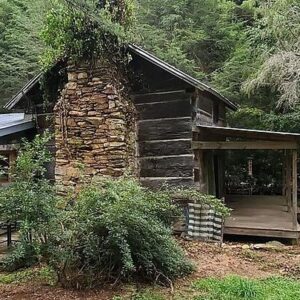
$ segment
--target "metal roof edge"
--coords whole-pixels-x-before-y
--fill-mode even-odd
[[[12,134],[30,129],[35,128],[35,122],[31,120],[30,121],[26,121],[14,124],[13,125],[8,127],[0,128],[0,137],[6,136]]]

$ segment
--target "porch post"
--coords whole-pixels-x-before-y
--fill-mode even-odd
[[[297,150],[293,150],[292,155],[292,205],[291,207],[293,215],[294,229],[296,230],[298,226],[297,217],[297,212],[298,208],[297,201],[297,163],[298,155]]]
[[[290,150],[286,150],[285,158],[285,177],[286,175],[285,184],[285,193],[288,209],[288,211],[292,211],[292,170],[292,161],[291,152]]]
[[[199,166],[199,173],[200,191],[203,193],[208,193],[208,185],[207,162],[206,162],[204,157],[205,155],[203,150],[199,150],[198,152]]]

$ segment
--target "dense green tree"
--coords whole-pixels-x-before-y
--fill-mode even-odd
[[[45,14],[49,6],[48,0],[0,0],[0,89],[1,93],[0,100],[0,105],[3,105],[8,98],[9,98],[40,70],[39,57],[43,51],[44,47],[39,35]]]
[[[265,114],[279,118],[284,118],[283,113],[289,113],[293,130],[298,118],[300,91],[300,48],[299,44],[300,28],[300,4],[298,0],[275,0],[271,1],[257,0],[137,0],[135,35],[130,35],[129,26],[134,23],[134,1],[94,0],[83,1],[75,0],[58,0],[54,1],[42,0],[0,0],[0,77],[1,103],[13,95],[29,79],[40,70],[39,59],[43,52],[43,62],[49,65],[59,57],[66,55],[86,55],[85,51],[98,52],[108,44],[98,29],[101,28],[116,38],[116,44],[123,40],[136,42],[160,57],[192,75],[213,85],[225,95],[244,107],[237,115],[251,112],[251,108],[258,108]],[[270,123],[259,124],[265,128],[278,128]],[[284,120],[284,130],[289,130],[288,121]],[[47,24],[42,33],[43,41],[40,33],[45,20]],[[235,118],[233,114],[230,119],[234,126]],[[73,16],[68,15],[68,10],[73,12]],[[82,40],[84,33],[87,38]],[[92,33],[87,37],[86,32]]]
[[[264,59],[262,65],[254,75],[249,77],[244,85],[244,89],[250,93],[258,92],[262,88],[266,87],[278,93],[277,108],[282,111],[298,110],[300,95],[300,4],[299,0],[278,0],[269,3],[263,4],[261,8],[263,16],[258,23],[260,26],[260,36],[270,38],[274,43],[266,51],[261,53]]]
[[[46,45],[46,49],[43,56],[43,62],[46,67],[52,64],[59,59],[67,57],[73,59],[90,59],[97,58],[104,55],[110,56],[112,60],[118,56],[119,48],[126,39],[129,34],[131,25],[133,22],[133,0],[125,0],[117,2],[113,1],[98,1],[90,0],[83,2],[75,0],[62,0],[55,1],[52,8],[47,15],[42,32],[42,37]]]
[[[194,1],[188,0],[178,0],[174,1],[160,0],[139,0],[139,13],[138,17],[139,23],[138,30],[142,39],[142,44],[162,58],[172,63],[191,74],[201,78],[207,76],[213,71],[221,67],[224,62],[230,55],[239,37],[239,31],[241,28],[241,23],[235,18],[234,11],[236,5],[231,1],[207,0]]]
[[[248,54],[244,56],[235,55],[227,62],[219,73],[215,74],[215,83],[220,86],[224,86],[229,95],[234,95],[240,98],[240,103],[245,105],[260,108],[263,115],[260,119],[264,122],[256,123],[255,127],[262,127],[266,129],[299,132],[299,110],[300,88],[300,48],[299,44],[300,28],[300,5],[299,1],[289,0],[277,1],[261,1],[260,5],[252,6],[254,13],[254,23],[244,32],[245,40],[237,50],[244,49]],[[231,121],[233,125],[241,126],[241,120],[238,116],[243,115],[244,127],[246,126],[247,120],[251,119],[251,114],[247,114],[251,109],[245,108],[232,115]],[[238,123],[234,122],[239,119]]]

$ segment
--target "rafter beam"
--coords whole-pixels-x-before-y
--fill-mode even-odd
[[[195,150],[252,150],[297,150],[299,147],[298,143],[294,142],[290,142],[284,141],[280,142],[274,141],[224,141],[220,142],[214,141],[210,142],[194,141],[192,144],[192,149]]]

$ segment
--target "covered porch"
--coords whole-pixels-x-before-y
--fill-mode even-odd
[[[223,199],[232,210],[230,217],[226,218],[224,226],[224,234],[235,235],[242,235],[285,238],[296,239],[300,238],[300,227],[297,220],[298,207],[297,196],[298,185],[297,182],[297,175],[298,149],[300,141],[300,134],[286,133],[212,126],[204,125],[200,125],[194,128],[192,147],[195,153],[196,167],[196,175],[198,172],[198,184],[202,192],[216,195],[218,198]],[[225,186],[225,153],[231,151],[234,157],[235,150],[240,151],[246,150],[252,152],[259,150],[270,151],[275,151],[280,154],[278,157],[278,163],[282,164],[282,182],[280,193],[269,195],[260,194],[226,193]]]

